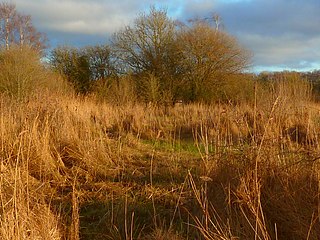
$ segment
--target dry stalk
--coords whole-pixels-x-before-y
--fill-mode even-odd
[[[192,175],[189,170],[188,176],[189,174],[189,181],[196,201],[202,212],[201,219],[197,216],[191,215],[196,224],[196,227],[199,231],[204,239],[209,240],[230,240],[237,238],[233,237],[229,226],[223,225],[221,220],[213,205],[209,202],[207,196],[207,192],[201,191],[198,189]]]

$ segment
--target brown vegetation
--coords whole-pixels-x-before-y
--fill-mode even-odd
[[[30,47],[11,48],[0,53],[0,239],[152,239],[156,240],[167,239],[319,239],[320,233],[319,209],[320,205],[319,133],[320,129],[319,104],[313,101],[312,85],[297,73],[281,73],[256,76],[239,71],[247,65],[247,59],[233,39],[204,23],[197,23],[181,35],[190,44],[184,46],[194,50],[195,56],[181,47],[181,52],[186,54],[184,66],[194,67],[194,71],[183,73],[191,83],[187,98],[174,105],[173,86],[169,82],[178,80],[171,73],[179,73],[180,68],[166,72],[166,52],[151,51],[145,64],[153,63],[145,71],[117,75],[99,66],[109,65],[109,48],[88,48],[85,53],[74,50],[67,52],[56,52],[58,61],[67,59],[67,66],[62,65],[63,77],[44,67],[39,60],[39,54]],[[165,32],[163,49],[171,48],[171,23],[162,11],[158,12],[153,9],[149,15],[143,15],[137,19],[136,27],[148,23],[151,28],[163,21],[168,24]],[[128,29],[119,33],[120,40],[134,33],[147,42],[153,40],[142,31]],[[213,47],[202,43],[211,40],[221,41],[229,45],[218,44],[214,50],[207,51],[206,47]],[[142,88],[137,91],[139,80],[143,82]],[[212,54],[221,50],[221,58]],[[73,84],[73,89],[64,80]]]
[[[202,239],[316,239],[319,235],[319,188],[319,158],[318,135],[320,126],[318,105],[308,100],[308,91],[302,91],[304,81],[299,85],[300,95],[291,90],[290,81],[284,81],[269,88],[261,85],[256,85],[256,100],[249,104],[180,105],[163,111],[161,107],[147,107],[137,104],[114,106],[96,101],[94,97],[78,98],[58,92],[31,96],[27,102],[18,102],[7,95],[1,95],[0,135],[1,153],[1,217],[0,234],[2,239]]]

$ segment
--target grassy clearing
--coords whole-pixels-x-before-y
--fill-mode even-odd
[[[92,98],[78,98],[69,96],[43,93],[24,102],[11,100],[6,96],[1,96],[0,131],[1,172],[0,181],[1,213],[0,235],[2,239],[185,239],[317,239],[320,234],[319,209],[319,158],[320,107],[306,98],[304,92],[284,91],[282,86],[267,97],[257,97],[255,104],[221,105],[183,105],[168,109],[146,107],[141,105],[113,106],[96,101]]]

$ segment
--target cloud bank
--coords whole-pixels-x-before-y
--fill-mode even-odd
[[[210,17],[214,13],[218,13],[222,18],[225,30],[239,39],[240,43],[253,52],[253,57],[254,70],[268,70],[283,69],[308,70],[320,67],[320,0],[191,0],[167,0],[161,1],[143,0],[139,1],[131,0],[116,1],[112,0],[35,0],[31,1],[17,0],[16,4],[19,11],[28,14],[32,15],[34,23],[39,30],[47,33],[52,46],[67,44],[78,46],[107,42],[109,37],[115,32],[126,25],[130,24],[140,12],[147,11],[150,6],[166,7],[171,17],[176,19],[185,20],[195,17]]]

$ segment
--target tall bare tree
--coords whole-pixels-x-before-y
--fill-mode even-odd
[[[1,30],[0,34],[2,41],[4,41],[5,48],[8,50],[10,46],[10,44],[12,40],[13,34],[13,30],[15,25],[16,17],[16,7],[14,4],[4,3],[0,3],[0,17],[1,21],[0,30]]]
[[[121,62],[124,69],[128,72],[132,72],[136,75],[138,75],[138,88],[142,87],[141,90],[148,88],[149,81],[148,76],[152,76],[152,79],[158,81],[159,91],[168,95],[174,95],[174,81],[176,81],[175,75],[177,72],[175,68],[177,60],[174,49],[176,33],[175,29],[176,27],[175,22],[168,17],[166,10],[158,10],[152,6],[149,13],[143,13],[139,15],[132,26],[128,26],[114,35],[112,47],[119,62]],[[159,94],[163,97],[163,94]]]
[[[30,15],[24,15],[18,12],[17,12],[15,4],[9,3],[0,3],[0,40],[2,43],[4,48],[7,50],[13,45],[17,45],[21,47],[28,46],[34,49],[38,50],[42,50],[46,47],[47,39],[45,34],[38,32],[32,24],[32,20]]]
[[[114,35],[113,42],[113,46],[116,52],[117,57],[134,72],[141,72],[146,71],[157,72],[165,65],[165,61],[168,54],[167,49],[173,41],[175,32],[174,29],[175,28],[174,23],[167,15],[166,10],[158,10],[152,7],[149,14],[142,13],[135,21],[133,26],[128,26]]]

